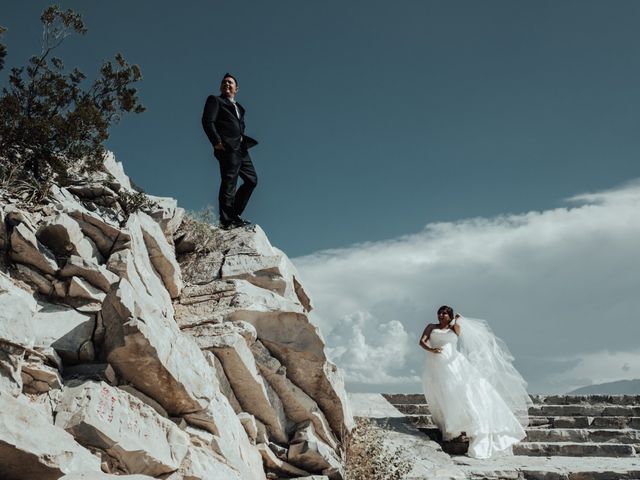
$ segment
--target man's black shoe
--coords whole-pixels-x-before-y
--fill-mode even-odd
[[[231,230],[236,228],[240,228],[249,225],[251,225],[251,222],[245,220],[239,217],[229,222],[222,222],[220,227],[224,230]]]
[[[221,222],[220,227],[224,230],[231,230],[238,227],[239,225],[232,221],[230,222]]]

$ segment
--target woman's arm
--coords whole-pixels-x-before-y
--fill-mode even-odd
[[[430,347],[427,343],[431,333],[435,325],[429,324],[425,329],[422,334],[419,342],[419,346],[428,351],[434,353],[440,353],[442,348],[434,348]]]
[[[454,318],[455,322],[453,326],[451,327],[455,334],[458,336],[460,335],[461,328],[458,322],[462,317],[458,314],[455,314]]]

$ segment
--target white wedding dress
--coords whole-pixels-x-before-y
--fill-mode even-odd
[[[478,458],[487,458],[500,454],[511,454],[511,446],[526,437],[523,427],[528,424],[528,407],[532,403],[526,391],[526,383],[512,365],[513,358],[502,342],[493,335],[485,321],[461,318],[457,321],[461,326],[460,338],[462,348],[458,349],[458,335],[451,329],[432,329],[428,343],[430,347],[442,347],[442,353],[426,352],[423,380],[424,393],[435,425],[440,429],[445,440],[453,439],[463,432],[470,438],[468,456]]]

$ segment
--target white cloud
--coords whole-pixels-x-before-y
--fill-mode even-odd
[[[393,384],[403,384],[404,391],[418,391],[423,354],[416,344],[425,323],[435,322],[435,311],[440,304],[451,304],[461,313],[489,320],[495,332],[507,342],[533,392],[555,392],[573,389],[575,379],[598,382],[630,377],[632,370],[624,372],[622,364],[610,371],[588,373],[591,363],[585,361],[593,351],[608,351],[618,355],[637,351],[640,328],[640,183],[633,183],[613,190],[576,196],[570,200],[571,207],[492,218],[477,218],[451,223],[428,224],[421,232],[386,241],[355,245],[348,248],[323,251],[293,260],[316,304],[314,318],[324,333],[335,360],[345,370],[348,383],[373,389]],[[632,366],[634,361],[631,357],[625,360]]]
[[[330,331],[329,336],[332,340],[328,350],[330,357],[340,365],[349,365],[349,369],[345,372],[347,381],[353,382],[383,384],[392,383],[414,383],[420,380],[415,376],[407,376],[400,373],[405,368],[406,357],[409,350],[409,337],[401,322],[394,320],[384,323],[377,319],[367,312],[356,312],[346,316]],[[385,369],[380,369],[379,365],[384,365]]]

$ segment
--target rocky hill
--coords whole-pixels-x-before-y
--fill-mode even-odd
[[[601,394],[607,394],[612,395],[617,394],[636,395],[640,395],[640,379],[634,379],[632,380],[621,380],[617,381],[591,385],[580,387],[568,393],[578,395]]]
[[[287,255],[272,246],[259,226],[225,231],[189,220],[173,198],[150,197],[135,208],[133,200],[141,198],[111,154],[100,172],[90,175],[71,174],[66,186],[53,186],[47,204],[31,205],[5,191],[0,191],[0,460],[0,479],[97,479],[123,475],[129,478],[248,480],[303,477],[314,474],[342,478],[341,438],[353,423],[340,373],[327,359],[321,334],[307,317],[313,305]]]

